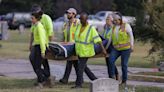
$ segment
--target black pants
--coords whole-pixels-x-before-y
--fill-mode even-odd
[[[63,78],[63,79],[68,80],[69,79],[69,75],[70,75],[72,68],[72,64],[74,66],[76,74],[77,76],[78,68],[78,60],[70,60],[72,61],[67,61],[65,71]],[[86,66],[84,70],[84,71],[89,78],[90,80],[94,80],[98,78],[90,71],[90,69]]]
[[[35,72],[37,76],[38,82],[40,82],[40,83],[47,80],[50,75],[50,71],[49,64],[47,59],[43,59],[41,55],[41,52],[40,45],[35,45],[32,49],[29,57],[30,59],[30,61],[34,70],[34,72]],[[43,70],[41,67],[43,64]]]
[[[69,60],[66,62],[66,66],[64,75],[62,79],[67,80],[68,80],[72,69],[72,66],[74,66],[76,74],[77,74],[78,64],[78,60]]]
[[[88,58],[83,58],[79,57],[78,67],[77,71],[77,75],[76,84],[78,86],[82,86],[83,80],[83,72],[85,71],[88,77],[92,80],[98,79],[95,77],[95,76],[87,66],[87,62]]]

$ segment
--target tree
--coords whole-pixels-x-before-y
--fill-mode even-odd
[[[133,16],[137,16],[138,14],[138,12],[139,14],[142,9],[143,8],[142,3],[143,0],[114,0],[114,4],[115,3],[117,7],[116,6],[117,9],[116,10],[120,12],[124,15]]]
[[[143,2],[143,6],[145,6],[144,8],[144,12],[142,13],[142,17],[139,17],[142,19],[138,22],[137,27],[137,36],[139,40],[147,42],[147,41],[151,42],[152,46],[151,51],[150,49],[149,54],[153,54],[152,53],[157,51],[161,53],[159,54],[163,59],[164,57],[164,0],[153,0],[150,2]]]
[[[51,15],[51,17],[55,17],[52,15],[54,15],[54,11],[53,7],[55,6],[54,3],[56,3],[56,0],[11,0],[13,1],[9,0],[2,0],[2,2],[0,4],[0,14],[5,14],[9,12],[30,12],[31,8],[31,7],[33,4],[37,4],[41,5],[43,9],[47,14]]]

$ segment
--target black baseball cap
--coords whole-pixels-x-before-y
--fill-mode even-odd
[[[31,9],[31,13],[38,13],[42,11],[41,6],[36,4],[34,5],[33,5]]]

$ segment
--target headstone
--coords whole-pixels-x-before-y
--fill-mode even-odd
[[[6,21],[1,21],[3,22],[0,22],[1,27],[0,25],[1,37],[2,40],[7,40],[9,35],[8,34],[8,25]]]
[[[20,24],[19,27],[19,34],[20,34],[24,33],[25,29],[25,25],[24,24]]]
[[[160,62],[159,71],[164,71],[164,60]]]
[[[113,79],[107,78],[102,78],[95,80],[91,82],[90,92],[119,92],[119,82]]]

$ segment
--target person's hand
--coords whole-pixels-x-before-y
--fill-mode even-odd
[[[51,50],[48,45],[47,50],[50,51]]]
[[[102,50],[102,51],[105,57],[107,56],[107,53],[105,49]]]
[[[41,55],[44,60],[46,58],[44,53],[41,54]]]
[[[134,47],[132,45],[130,49],[131,49],[131,52],[134,52]]]

